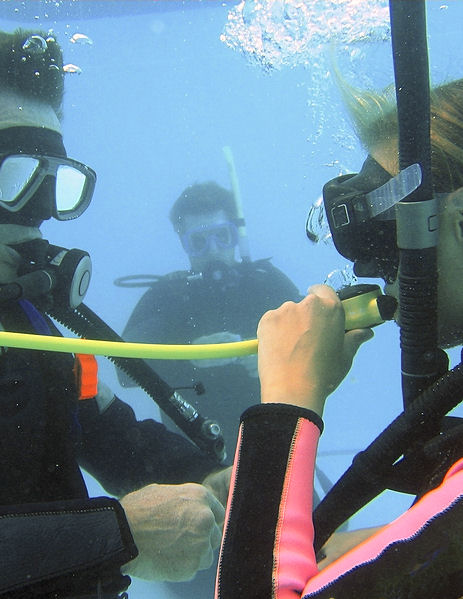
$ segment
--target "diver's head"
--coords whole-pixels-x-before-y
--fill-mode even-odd
[[[61,50],[55,39],[43,32],[17,30],[11,34],[0,32],[0,224],[33,227],[38,227],[45,220],[54,217],[60,220],[67,220],[79,216],[86,208],[90,202],[95,182],[95,173],[83,164],[68,159],[63,143],[60,122],[62,107],[64,76]]]
[[[396,176],[405,187],[409,184],[399,169],[397,109],[389,91],[382,95],[370,92],[362,93],[348,88],[342,91],[359,137],[369,154],[359,174],[337,178],[325,184],[324,193],[325,208],[333,237],[339,252],[354,263],[354,270],[358,276],[382,277],[388,284],[387,292],[396,294],[396,285],[391,284],[396,280],[399,256],[396,241],[394,208],[389,208],[387,203],[374,208],[379,196],[382,203],[386,195],[374,192],[390,184]],[[435,88],[431,93],[431,163],[434,194],[438,201],[439,211],[438,271],[439,278],[438,295],[438,312],[439,344],[444,347],[463,343],[463,290],[461,284],[463,269],[463,78]],[[401,200],[396,187],[393,201]]]
[[[192,270],[196,272],[204,271],[212,264],[223,263],[230,266],[235,263],[235,252],[238,241],[238,232],[236,224],[236,209],[232,193],[213,182],[193,185],[184,190],[173,206],[170,212],[170,219],[181,241],[182,245],[189,257]]]

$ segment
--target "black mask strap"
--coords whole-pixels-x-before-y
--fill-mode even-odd
[[[41,127],[17,126],[4,129],[0,129],[0,154],[14,154],[18,153],[46,155],[63,157],[67,157],[61,134],[51,129]]]

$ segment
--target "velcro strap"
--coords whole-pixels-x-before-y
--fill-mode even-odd
[[[96,580],[112,578],[109,573],[116,572],[116,578],[120,576],[119,568],[138,554],[122,507],[116,500],[109,498],[96,498],[76,501],[66,501],[18,506],[0,506],[0,595],[16,596],[15,591],[46,589],[49,582],[51,590],[61,587],[84,588],[87,584]]]

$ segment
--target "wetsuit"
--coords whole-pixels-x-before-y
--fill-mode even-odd
[[[463,564],[462,538],[463,532],[463,459],[456,462],[450,469],[440,486],[426,494],[400,517],[318,573],[313,547],[314,534],[311,515],[314,460],[322,423],[316,413],[293,406],[271,404],[252,407],[243,414],[228,505],[216,587],[216,599],[333,599],[454,599],[463,596],[463,582],[461,572]]]
[[[120,496],[150,483],[199,482],[217,466],[186,440],[166,430],[163,425],[150,420],[137,422],[132,409],[117,398],[102,403],[96,398],[78,400],[73,356],[67,354],[5,348],[1,348],[0,367],[0,597],[111,597],[128,586],[130,579],[120,574],[120,565],[132,559],[137,553],[122,507],[114,498],[89,498],[79,466],[83,467],[97,479],[110,494]],[[27,301],[1,307],[0,320],[3,330],[59,335],[51,321]]]
[[[152,343],[187,344],[201,336],[225,331],[234,334],[237,340],[255,338],[258,323],[264,312],[278,307],[286,300],[298,301],[302,298],[294,284],[268,260],[260,260],[250,263],[236,263],[232,268],[221,264],[211,265],[210,271],[202,276],[183,271],[162,277],[140,299],[129,319],[122,335],[125,340]],[[217,421],[221,426],[228,452],[232,457],[236,441],[240,414],[248,407],[259,402],[260,396],[256,360],[252,369],[252,360],[256,358],[251,356],[247,360],[248,369],[243,359],[215,360],[213,366],[185,361],[149,361],[152,368],[173,387],[190,386],[199,381],[205,386],[205,395],[196,395],[192,389],[182,389],[180,393],[204,415]],[[130,386],[134,384],[124,373],[118,373],[123,386]],[[163,421],[172,429],[173,423],[163,416]]]

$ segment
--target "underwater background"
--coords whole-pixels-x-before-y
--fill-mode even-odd
[[[93,277],[85,302],[120,334],[143,289],[116,287],[115,278],[135,274],[162,274],[187,268],[189,263],[168,220],[169,208],[186,186],[212,179],[229,189],[230,181],[222,147],[232,147],[243,201],[252,259],[271,257],[274,264],[290,277],[301,291],[347,265],[329,244],[311,245],[305,234],[305,221],[310,205],[319,198],[324,182],[340,174],[358,171],[365,157],[352,132],[330,71],[335,60],[345,79],[358,87],[381,89],[393,82],[387,3],[382,0],[247,0],[243,2],[212,0],[60,0],[3,0],[0,4],[0,29],[10,31],[20,27],[52,31],[62,46],[67,67],[63,130],[68,155],[96,169],[98,182],[90,209],[77,220],[65,223],[47,222],[42,228],[45,238],[62,247],[87,249],[93,261]],[[318,465],[332,481],[338,479],[357,451],[365,447],[401,410],[399,329],[389,322],[375,329],[375,338],[362,348],[348,377],[326,404]],[[463,2],[431,0],[427,2],[431,77],[433,85],[463,76],[461,36]],[[411,497],[387,492],[351,519],[350,528],[380,524],[395,517],[411,503]],[[120,388],[111,362],[100,358],[101,379],[134,408],[139,418],[159,417],[156,406],[141,390]],[[169,599],[169,585],[134,580],[129,590],[130,597]],[[97,483],[87,478],[92,495],[104,493]],[[451,350],[452,364],[459,358],[456,350]]]

